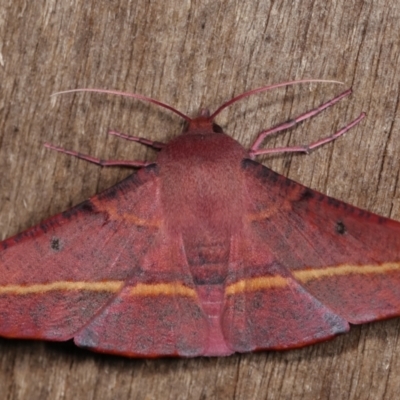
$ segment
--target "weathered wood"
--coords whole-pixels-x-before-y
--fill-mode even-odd
[[[369,117],[344,137],[308,156],[282,155],[265,158],[266,165],[308,186],[363,208],[400,220],[400,107],[398,22],[400,18],[400,3],[395,0],[322,2],[317,0],[272,2],[268,1],[212,1],[196,2],[139,0],[134,2],[80,0],[35,2],[1,0],[0,5],[0,237],[5,238],[75,204],[118,181],[131,171],[124,169],[104,169],[43,149],[46,141],[106,158],[153,159],[155,153],[139,145],[130,144],[106,135],[108,128],[165,141],[179,132],[183,124],[174,115],[136,101],[97,95],[68,95],[50,99],[50,94],[59,90],[80,87],[97,87],[133,91],[158,98],[185,112],[194,113],[202,106],[214,108],[234,94],[268,83],[311,77],[337,79],[354,88],[354,95],[317,118],[268,141],[270,146],[309,142],[334,131],[365,110]],[[351,333],[326,343],[295,351],[252,354],[210,359],[131,360],[94,354],[68,344],[32,342],[0,339],[0,397],[6,399],[207,399],[222,398],[308,399],[397,398],[400,391],[398,376],[400,368],[400,319],[354,327]],[[258,96],[236,105],[219,117],[218,122],[243,144],[249,144],[259,130],[302,112],[340,92],[344,88],[332,85],[307,85]]]

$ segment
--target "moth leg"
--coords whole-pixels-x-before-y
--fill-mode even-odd
[[[48,142],[44,144],[45,147],[80,159],[102,166],[123,166],[138,167],[138,168],[147,166],[153,163],[139,160],[105,160],[93,157],[92,156],[69,150],[49,144]]]
[[[336,139],[341,136],[362,120],[366,115],[363,111],[363,113],[353,121],[347,125],[343,128],[332,135],[318,140],[308,145],[297,146],[289,147],[284,147],[269,149],[265,149],[253,151],[250,151],[250,157],[253,158],[256,156],[260,155],[276,153],[285,152],[302,152],[308,154],[312,150]]]
[[[137,142],[158,150],[164,148],[165,144],[165,143],[154,141],[144,138],[137,136],[126,135],[126,134],[111,130],[108,133],[108,134],[123,138],[124,139]]]
[[[306,112],[290,120],[267,130],[261,132],[258,136],[253,144],[250,149],[250,155],[256,155],[262,143],[266,137],[274,133],[282,131],[292,127],[304,120],[315,116],[327,108],[333,105],[352,93],[352,89],[349,89],[334,98],[316,108]],[[260,154],[265,154],[264,152]]]

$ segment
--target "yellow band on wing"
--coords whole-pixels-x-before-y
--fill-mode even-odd
[[[197,294],[195,290],[184,285],[180,283],[170,283],[148,284],[144,284],[140,283],[131,289],[131,295],[138,296],[147,296],[170,295],[178,295],[190,297],[197,297]]]
[[[292,271],[292,274],[297,281],[304,283],[322,278],[339,276],[352,275],[383,274],[388,272],[399,271],[400,273],[400,262],[392,262],[390,263],[384,263],[380,265],[352,265],[346,264],[335,266],[331,266],[314,269],[304,269]],[[252,292],[267,289],[288,286],[291,280],[291,277],[286,278],[279,275],[268,277],[260,277],[244,279],[237,282],[226,287],[225,294],[228,295],[232,295],[247,292]]]
[[[13,284],[0,286],[0,295],[7,294],[25,295],[32,294],[41,294],[52,291],[82,291],[105,292],[115,293],[121,290],[125,281],[114,281],[92,282],[78,281],[74,282],[70,281],[57,281],[55,282],[19,285]],[[400,271],[400,262],[392,262],[379,265],[354,265],[346,264],[315,269],[304,269],[292,271],[294,278],[300,282],[304,283],[322,278],[339,276],[352,275],[383,274],[389,272]],[[197,293],[195,289],[186,286],[179,282],[172,282],[168,283],[147,284],[139,283],[130,289],[131,296],[143,296],[176,295],[197,298]],[[251,292],[260,290],[288,286],[290,283],[291,277],[272,276],[243,279],[226,287],[225,294],[230,295],[246,292]]]
[[[381,274],[394,271],[400,271],[400,262],[391,262],[389,263],[384,263],[380,265],[354,265],[346,264],[335,266],[329,266],[324,268],[312,269],[307,269],[297,270],[292,272],[295,278],[301,282],[306,282],[317,279],[325,277],[341,276],[346,275],[358,274],[362,275],[371,274]]]
[[[122,288],[125,282],[121,281],[87,282],[81,281],[73,282],[69,281],[56,281],[58,282],[22,285],[10,285],[0,286],[0,295],[7,294],[21,295],[38,294],[42,294],[53,291],[84,291],[101,292],[118,293]],[[180,283],[172,283],[144,284],[140,283],[130,289],[130,294],[133,296],[147,296],[170,295],[178,295],[190,297],[196,297],[197,294],[195,290]]]
[[[272,288],[277,287],[283,287],[288,285],[290,279],[279,276],[273,276],[269,277],[261,277],[246,279],[241,280],[235,283],[228,286],[225,291],[225,295],[231,295],[251,291],[255,291],[259,290]]]
[[[83,290],[99,292],[118,292],[122,287],[124,283],[123,281],[115,281],[93,282],[78,281],[74,282],[70,281],[56,281],[56,282],[36,284],[18,285],[10,285],[0,286],[0,294],[15,294],[19,295],[40,294],[52,291],[83,291]]]

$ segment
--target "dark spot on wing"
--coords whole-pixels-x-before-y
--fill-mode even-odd
[[[345,225],[342,221],[337,221],[336,224],[335,229],[338,234],[343,235],[347,232],[347,229]]]
[[[53,237],[50,242],[51,249],[55,251],[60,251],[62,247],[61,243],[59,238],[55,237]]]

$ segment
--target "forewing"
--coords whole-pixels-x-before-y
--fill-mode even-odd
[[[373,214],[316,192],[275,173],[256,163],[246,160],[243,164],[251,206],[247,218],[255,236],[263,241],[265,248],[308,293],[346,321],[356,324],[400,315],[400,223]]]
[[[101,194],[18,235],[0,243],[0,335],[8,337],[33,338],[42,338],[54,340],[65,340],[70,338],[112,299],[120,292],[126,280],[138,271],[137,259],[149,247],[161,221],[159,207],[151,200],[156,198],[157,180],[153,169],[149,168],[135,174]]]

